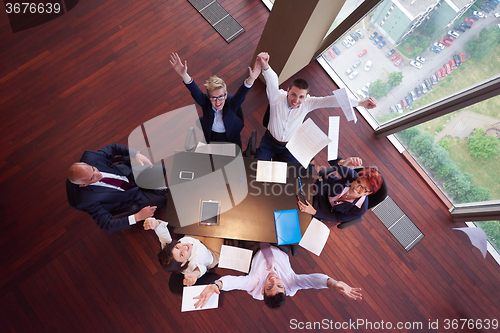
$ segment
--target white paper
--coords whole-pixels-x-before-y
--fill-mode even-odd
[[[329,132],[328,136],[331,140],[331,143],[328,144],[328,160],[334,160],[338,158],[338,149],[339,135],[339,131],[340,117],[338,116],[332,116],[330,117],[329,118]]]
[[[330,230],[326,225],[315,218],[313,218],[310,223],[303,236],[299,244],[299,245],[320,257],[320,255],[327,241],[329,236]]]
[[[211,309],[218,308],[219,294],[214,293],[203,307],[204,308],[199,308],[195,309],[194,304],[199,300],[193,298],[199,296],[206,286],[207,285],[195,285],[197,286],[184,287],[183,290],[181,312],[201,310]]]
[[[330,138],[309,118],[304,123],[300,125],[290,140],[286,145],[286,147],[295,158],[301,163],[304,168],[307,168],[310,162],[318,152],[331,142]]]
[[[227,156],[234,157],[236,156],[236,152],[235,145],[230,143],[225,143],[219,144],[215,143],[211,144],[205,144],[201,142],[199,142],[197,147],[195,150],[196,153],[203,153],[210,154]]]
[[[484,231],[480,228],[473,228],[465,227],[463,228],[452,228],[455,230],[464,231],[470,239],[472,245],[479,249],[485,259],[486,256],[487,250],[487,237]]]
[[[256,181],[261,182],[273,182],[286,184],[287,168],[287,163],[283,162],[265,161],[259,160],[257,163]]]
[[[219,262],[218,266],[221,268],[226,268],[248,273],[249,271],[253,252],[251,250],[230,246],[222,245],[221,249]]]
[[[347,120],[349,121],[353,121],[353,119],[355,124],[357,122],[357,118],[351,104],[345,88],[344,88],[333,91],[333,93],[337,99]]]

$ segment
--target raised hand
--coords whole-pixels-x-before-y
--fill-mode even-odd
[[[211,296],[215,293],[220,294],[219,290],[215,284],[211,284],[206,286],[200,295],[196,297],[193,298],[199,300],[194,304],[195,308],[202,308],[207,302]]]
[[[333,286],[334,289],[348,297],[355,300],[360,300],[362,299],[361,288],[353,288],[341,281],[337,281]]]
[[[189,83],[191,80],[191,78],[187,72],[188,67],[187,66],[187,61],[182,62],[178,54],[176,53],[172,53],[170,57],[170,62],[172,66],[177,73],[182,78],[185,83]]]
[[[360,101],[359,104],[359,106],[365,107],[367,109],[372,109],[376,107],[377,105],[377,100],[375,98],[371,97],[364,101]]]

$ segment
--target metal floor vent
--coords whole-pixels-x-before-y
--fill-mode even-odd
[[[239,35],[245,31],[234,18],[230,15],[227,12],[216,0],[188,0],[202,15],[228,43],[235,39]]]
[[[371,209],[380,220],[405,249],[407,251],[411,250],[424,236],[421,232],[388,195],[385,200],[375,207]]]

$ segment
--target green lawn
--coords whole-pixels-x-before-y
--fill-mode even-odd
[[[450,150],[449,148],[450,157],[460,168],[462,172],[470,174],[473,178],[476,185],[489,189],[493,200],[500,199],[500,156],[497,157],[490,160],[481,160],[473,158],[469,153],[469,150],[466,139],[450,138]]]

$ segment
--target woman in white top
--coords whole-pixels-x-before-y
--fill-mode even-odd
[[[167,227],[168,223],[163,221],[152,218],[147,218],[144,223],[144,229],[149,230],[154,229],[160,240],[162,249],[158,255],[159,262],[165,270],[172,272],[182,272],[184,276],[183,284],[187,286],[191,286],[195,284],[198,278],[204,275],[208,269],[215,267],[219,261],[221,247],[223,244],[223,239],[217,238],[190,236],[183,237],[176,242],[172,242],[172,239]]]

